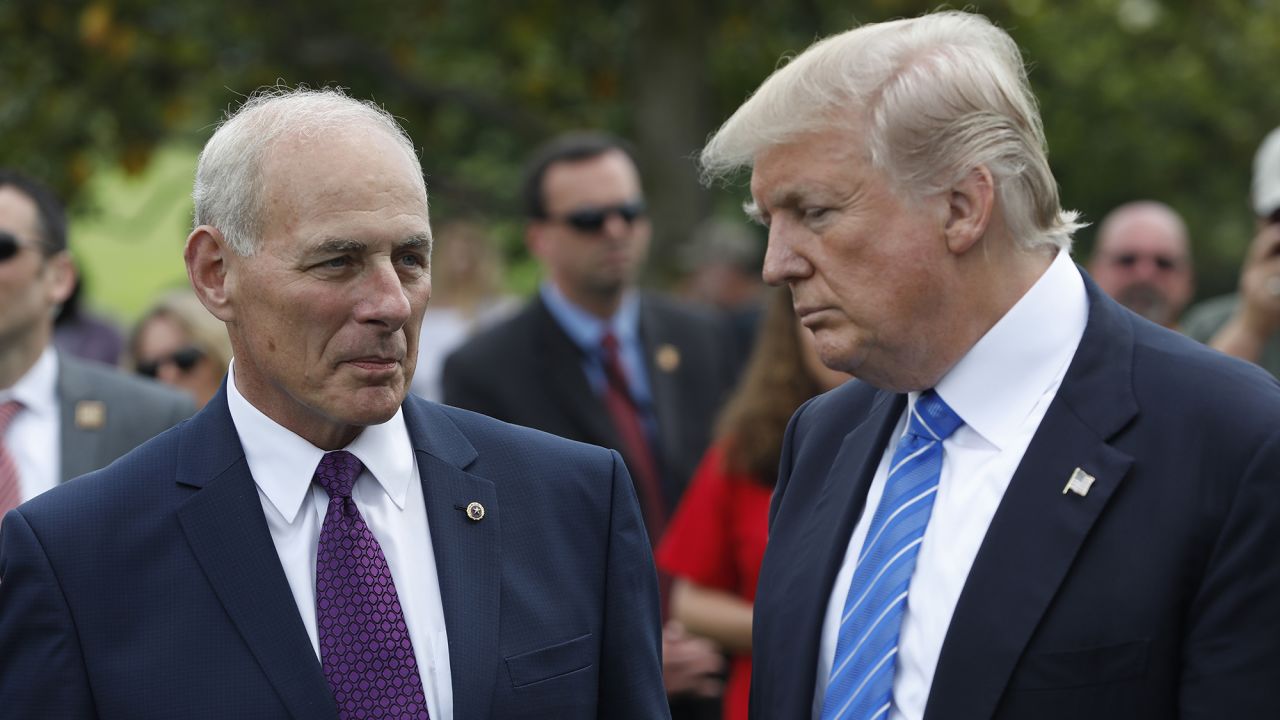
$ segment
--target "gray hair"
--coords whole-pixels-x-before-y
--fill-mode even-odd
[[[337,88],[310,89],[269,86],[256,91],[236,110],[229,114],[207,143],[199,156],[193,193],[195,226],[207,225],[218,229],[232,250],[242,256],[253,255],[261,241],[262,223],[260,199],[265,195],[262,171],[265,160],[276,142],[288,138],[316,139],[326,132],[361,125],[383,130],[393,138],[416,167],[425,192],[420,163],[412,141],[393,116],[373,102],[353,99]]]
[[[910,19],[867,25],[821,40],[772,74],[709,140],[700,157],[704,181],[710,183],[752,163],[760,152],[808,133],[841,126],[864,129],[872,166],[884,172],[898,189],[917,199],[945,190],[983,164],[992,174],[1006,226],[1024,248],[1055,247],[1069,250],[1073,232],[1083,226],[1076,212],[1061,210],[1057,186],[1049,167],[1043,128],[1018,47],[1009,35],[980,15],[951,11]]]

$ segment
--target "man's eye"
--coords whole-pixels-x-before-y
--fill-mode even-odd
[[[350,266],[350,259],[345,256],[331,258],[319,263],[318,267],[329,269],[341,269]]]
[[[401,256],[400,262],[406,266],[418,268],[426,265],[425,260],[422,256],[411,253]]]
[[[810,208],[805,208],[802,212],[803,218],[805,222],[815,222],[823,220],[830,213],[830,208],[820,207],[814,207]]]

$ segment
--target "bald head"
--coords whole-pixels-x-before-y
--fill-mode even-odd
[[[1137,201],[1120,206],[1107,215],[1100,226],[1095,247],[1089,263],[1089,272],[1103,291],[1135,312],[1165,327],[1174,327],[1194,290],[1188,234],[1185,223],[1175,210],[1162,203],[1151,201]]]

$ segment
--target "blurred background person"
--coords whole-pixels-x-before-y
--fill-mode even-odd
[[[1246,253],[1237,292],[1208,300],[1193,307],[1186,320],[1185,329],[1189,335],[1227,354],[1258,364],[1276,376],[1280,376],[1280,127],[1267,134],[1255,155],[1251,193],[1251,203],[1255,218],[1255,236]]]
[[[1088,272],[1103,291],[1129,309],[1153,322],[1171,329],[1177,329],[1179,318],[1194,293],[1194,279],[1187,228],[1181,216],[1166,204],[1144,199],[1121,205],[1105,216],[1099,228],[1095,245],[1088,264]]]
[[[714,419],[731,387],[732,345],[727,328],[719,318],[638,286],[639,274],[647,258],[652,228],[640,175],[628,143],[605,133],[575,132],[555,137],[532,154],[524,178],[525,242],[545,274],[538,293],[512,317],[476,335],[446,359],[443,380],[445,403],[575,440],[618,450],[624,459],[639,498],[650,542],[657,541],[710,441]],[[719,716],[718,702],[723,658],[707,640],[687,636],[675,625],[665,628],[663,636],[664,680],[676,720]]]
[[[679,293],[684,299],[711,307],[725,314],[733,333],[738,362],[744,365],[752,349],[760,317],[763,293],[766,287],[761,276],[763,259],[764,241],[747,222],[714,216],[701,222],[694,230],[687,245],[681,248],[680,263],[685,274],[680,283]]]
[[[843,383],[850,375],[829,369],[818,360],[812,333],[797,322],[790,291],[784,287],[770,293],[754,348],[744,374],[717,422],[715,439],[701,463],[658,548],[656,559],[661,570],[675,577],[671,599],[671,616],[690,632],[713,640],[732,656],[722,711],[724,720],[746,720],[751,668],[752,605],[767,538],[767,516],[786,424],[803,401]]]
[[[225,326],[204,307],[190,290],[179,290],[166,294],[144,314],[135,327],[129,344],[130,364],[135,372],[184,391],[202,408],[219,389],[231,358],[231,347]]]
[[[76,275],[67,247],[67,224],[62,204],[54,194],[34,179],[0,168],[0,516],[13,507],[73,477],[104,467],[146,440],[193,413],[192,401],[176,391],[142,380],[96,362],[87,362],[57,351],[52,344],[54,318],[59,305],[70,295]]]
[[[64,353],[114,366],[120,362],[124,344],[122,333],[114,323],[88,310],[84,305],[84,280],[77,266],[75,282],[70,295],[60,307],[55,320],[53,341],[56,348]]]
[[[478,331],[508,317],[518,306],[517,300],[503,291],[504,262],[485,226],[474,222],[456,221],[443,225],[433,233],[433,247],[431,263],[432,295],[423,323],[418,354],[418,362],[411,386],[412,393],[439,403],[443,398],[441,379],[445,357]]]

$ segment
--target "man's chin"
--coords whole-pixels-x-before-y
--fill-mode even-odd
[[[348,424],[365,426],[380,424],[389,421],[400,408],[407,394],[407,385],[396,382],[396,386],[386,385],[368,386],[355,390],[340,406]]]

